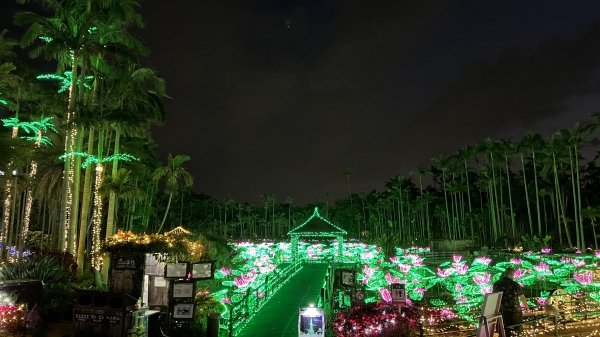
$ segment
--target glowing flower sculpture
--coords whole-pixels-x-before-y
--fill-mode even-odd
[[[594,277],[593,272],[589,271],[586,272],[576,273],[573,274],[573,276],[577,281],[578,282],[583,285],[587,285],[591,283],[592,283]]]

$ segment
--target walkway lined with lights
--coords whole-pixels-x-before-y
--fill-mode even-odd
[[[323,285],[328,266],[327,262],[320,264],[305,264],[301,270],[279,289],[260,311],[242,330],[238,336],[245,337],[265,336],[272,337],[294,337],[298,336],[298,312],[300,307],[308,307],[311,303],[316,305],[320,295],[320,290]]]

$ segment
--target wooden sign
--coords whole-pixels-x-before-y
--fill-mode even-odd
[[[132,258],[116,257],[114,263],[112,267],[115,270],[136,270],[137,268],[136,264],[135,259]]]

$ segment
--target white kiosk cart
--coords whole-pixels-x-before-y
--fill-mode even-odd
[[[299,308],[298,331],[298,337],[312,336],[316,336],[323,337],[325,332],[326,326],[325,317],[325,313],[323,308],[307,307],[309,308]]]

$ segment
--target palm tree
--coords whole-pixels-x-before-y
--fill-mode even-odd
[[[291,229],[291,206],[294,201],[293,198],[289,197],[287,197],[286,200],[286,204],[288,204],[288,231],[292,230]]]
[[[165,193],[169,194],[169,197],[165,213],[157,232],[160,233],[166,219],[172,199],[173,195],[177,193],[179,189],[181,179],[183,178],[184,186],[189,187],[193,185],[194,180],[193,176],[182,167],[182,164],[192,159],[186,155],[178,155],[174,157],[169,153],[167,160],[167,165],[156,169],[153,174],[153,180],[157,182],[165,179],[166,185]]]
[[[583,218],[587,218],[591,220],[592,229],[593,233],[595,248],[597,250],[598,250],[598,246],[595,228],[596,226],[596,222],[595,222],[598,217],[600,217],[600,207],[598,206],[594,207],[588,206],[587,207],[581,210],[581,213]]]

